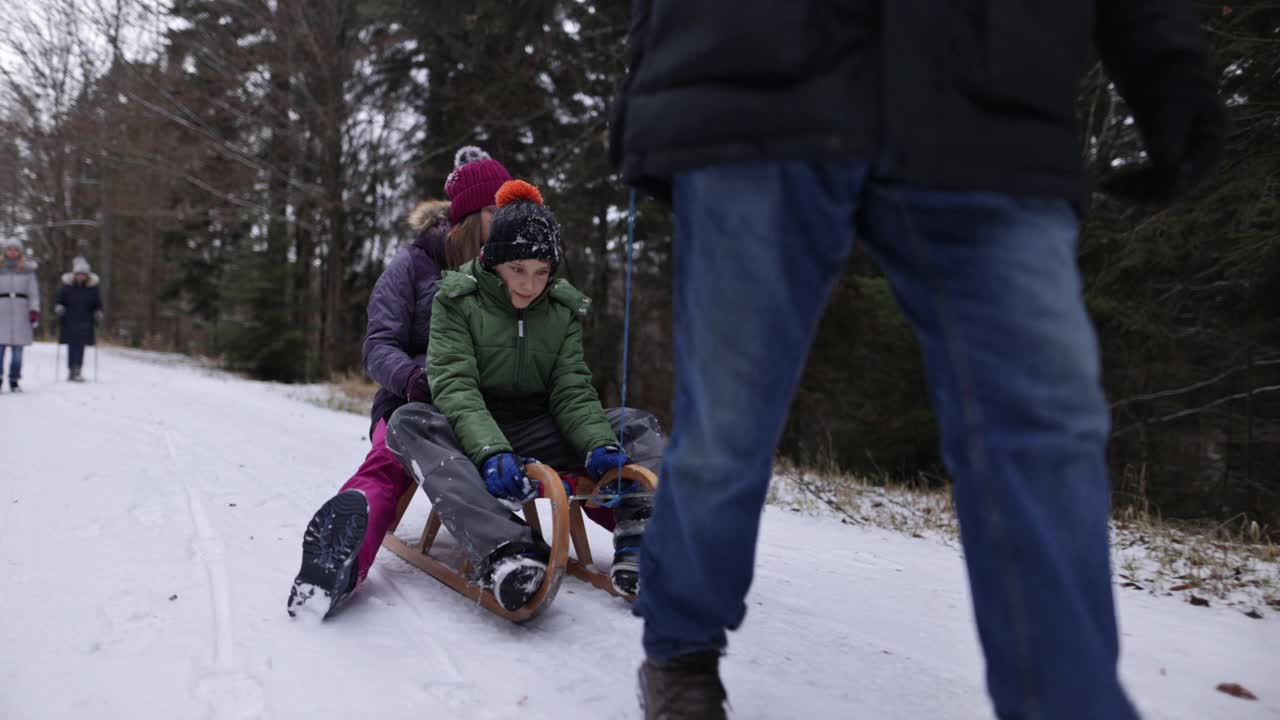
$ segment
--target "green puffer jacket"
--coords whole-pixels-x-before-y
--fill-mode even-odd
[[[478,466],[495,453],[514,451],[498,425],[550,414],[567,440],[584,458],[592,449],[618,442],[592,385],[590,371],[585,365],[580,317],[588,312],[591,300],[563,279],[556,280],[524,311],[513,308],[499,277],[474,260],[442,276],[433,304],[426,370],[435,406],[447,417],[467,456]]]

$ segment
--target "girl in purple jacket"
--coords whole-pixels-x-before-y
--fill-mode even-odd
[[[448,201],[427,201],[419,204],[409,216],[409,224],[417,233],[416,239],[398,252],[376,283],[369,300],[367,330],[363,345],[364,371],[381,386],[371,408],[371,450],[356,473],[314,514],[304,533],[301,567],[287,600],[290,615],[315,597],[311,608],[328,617],[366,577],[384,535],[394,518],[398,499],[414,482],[386,446],[386,421],[396,409],[410,401],[429,401],[430,394],[424,370],[432,307],[437,282],[443,270],[476,258],[487,234],[498,188],[512,177],[505,168],[481,149],[468,145],[455,154],[455,168],[444,185]]]

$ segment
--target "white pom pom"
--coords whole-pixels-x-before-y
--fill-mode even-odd
[[[456,168],[471,162],[492,159],[489,154],[477,146],[469,145],[461,148],[456,152],[454,160],[454,167]]]

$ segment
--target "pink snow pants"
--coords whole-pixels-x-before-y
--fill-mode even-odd
[[[399,498],[407,489],[415,484],[412,478],[407,475],[396,457],[386,446],[386,420],[379,420],[371,435],[371,449],[359,469],[342,487],[340,491],[358,490],[367,497],[369,512],[365,538],[357,559],[358,582],[364,581],[379,549],[383,538],[395,518],[395,513]]]

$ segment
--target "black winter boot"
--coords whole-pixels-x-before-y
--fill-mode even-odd
[[[368,519],[368,502],[364,494],[353,489],[336,494],[315,513],[304,533],[302,565],[289,594],[287,609],[290,616],[296,616],[298,610],[319,593],[325,604],[315,609],[322,611],[325,619],[331,616],[351,594],[358,581],[357,559],[365,537]]]
[[[610,571],[610,580],[615,591],[624,595],[638,596],[640,587],[639,564],[643,532],[648,523],[652,510],[650,497],[629,497],[623,499],[614,510],[616,526],[613,534],[614,556]]]
[[[639,698],[645,720],[724,720],[726,716],[725,705],[728,700],[718,672],[719,650],[710,650],[679,656],[665,660],[646,659],[639,669]]]
[[[613,561],[610,568],[609,577],[614,590],[620,594],[634,596],[639,593],[639,573],[640,545],[641,539],[638,535],[627,537],[615,537],[615,547]]]
[[[498,550],[488,564],[490,568],[489,579],[493,593],[499,604],[508,611],[514,612],[527,604],[539,590],[545,578],[547,569],[547,554],[539,549],[513,552],[514,546],[508,545]]]

